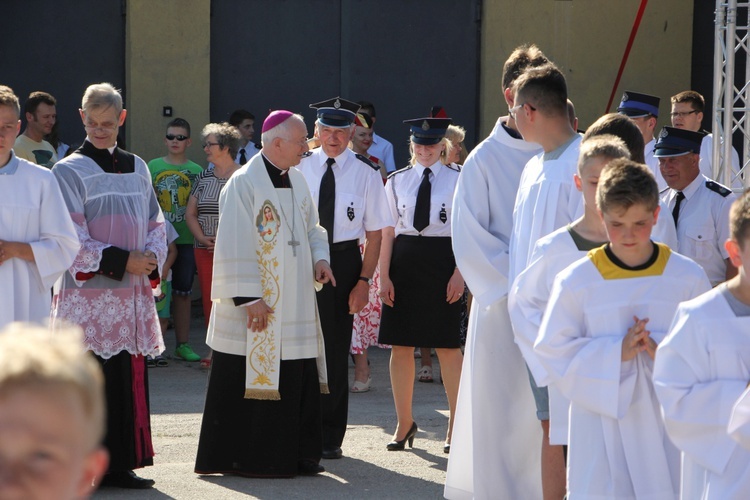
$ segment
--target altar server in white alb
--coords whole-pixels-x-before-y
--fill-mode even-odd
[[[581,138],[573,127],[568,111],[567,84],[564,75],[554,64],[549,63],[543,66],[527,69],[514,84],[514,106],[510,111],[524,140],[541,144],[544,151],[531,159],[525,167],[520,182],[513,213],[513,230],[510,242],[509,256],[510,260],[509,284],[528,266],[534,246],[538,239],[571,222],[582,214],[582,196],[575,188],[573,177],[576,171]],[[545,495],[558,496],[564,492],[564,453],[561,446],[553,447],[549,445],[549,427],[547,418],[539,418],[542,430],[541,449],[542,484]],[[547,389],[537,387],[533,379],[528,376],[538,416],[545,417],[548,410],[547,399]]]
[[[527,445],[541,439],[541,429],[531,416],[534,410],[534,402],[528,387],[528,375],[521,355],[514,343],[507,308],[509,257],[508,249],[512,230],[512,211],[523,167],[541,148],[538,144],[524,141],[517,130],[513,116],[501,116],[491,134],[470,153],[459,177],[454,198],[451,224],[453,248],[457,264],[474,297],[471,309],[444,493],[450,499],[499,497],[518,498],[528,495],[538,498],[541,494],[539,447]],[[544,65],[548,60],[535,45],[524,45],[515,49],[503,66],[502,89],[507,107],[514,107],[512,84],[527,67]],[[503,377],[495,377],[497,366],[503,366]]]
[[[590,251],[607,243],[607,234],[596,206],[596,189],[602,169],[610,161],[619,158],[629,158],[629,154],[623,141],[615,136],[593,136],[582,141],[577,173],[575,177],[576,188],[583,193],[584,205],[584,215],[574,222],[559,229],[537,241],[530,264],[516,279],[509,293],[508,305],[516,341],[538,386],[548,386],[549,400],[549,411],[537,417],[550,421],[550,444],[555,445],[568,445],[568,418],[569,402],[551,382],[547,372],[539,361],[533,349],[556,275],[574,262],[585,256]]]
[[[750,497],[750,452],[730,437],[727,431],[735,402],[744,394],[750,380],[750,277],[747,273],[750,269],[750,193],[746,193],[732,205],[730,220],[730,239],[725,243],[730,258],[739,271],[738,275],[701,296],[680,305],[667,337],[658,348],[654,369],[654,385],[663,410],[666,429],[670,438],[683,453],[681,499],[737,499]]]
[[[738,442],[745,450],[750,450],[750,386],[742,394],[735,404],[731,412],[728,428],[728,432],[731,438]]]
[[[279,109],[267,116],[262,128],[262,150],[230,178],[220,198],[220,216],[214,253],[212,296],[214,302],[209,325],[207,343],[214,350],[195,468],[197,474],[223,473],[254,477],[286,477],[316,474],[324,470],[319,464],[322,450],[319,393],[327,391],[323,340],[316,308],[314,278],[323,283],[332,280],[325,229],[319,225],[316,210],[303,175],[293,168],[307,151],[306,130],[302,117]]]
[[[664,337],[679,302],[693,298],[709,289],[710,285],[702,269],[692,261],[651,240],[651,231],[659,214],[658,191],[654,177],[645,166],[625,159],[611,161],[604,169],[597,188],[597,205],[605,224],[610,243],[593,251],[557,275],[535,347],[538,357],[562,393],[571,400],[569,432],[568,489],[570,499],[612,498],[617,499],[648,498],[657,499],[676,498],[679,490],[679,452],[667,438],[651,379],[656,346]]]
[[[703,267],[709,279],[714,286],[734,276],[737,270],[728,258],[728,252],[724,245],[729,236],[729,211],[732,203],[736,197],[728,188],[702,175],[699,166],[699,153],[702,137],[701,133],[664,126],[655,145],[654,155],[659,159],[660,169],[670,189],[661,192],[661,200],[668,205],[676,228],[680,253],[692,259]]]
[[[49,170],[17,157],[12,148],[20,127],[20,107],[18,99],[9,87],[0,85],[0,286],[3,290],[3,299],[0,303],[0,328],[14,321],[43,321],[49,317],[52,285],[71,265],[79,249],[78,237],[54,176]]]

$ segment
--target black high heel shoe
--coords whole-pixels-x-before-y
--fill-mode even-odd
[[[397,441],[396,440],[392,441],[387,444],[387,451],[399,451],[405,449],[405,444],[408,442],[410,448],[413,448],[413,444],[414,438],[418,430],[416,422],[414,422],[404,438],[403,440]]]

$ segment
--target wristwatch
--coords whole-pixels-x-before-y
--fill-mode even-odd
[[[357,279],[364,282],[365,282],[369,285],[372,285],[373,282],[372,279],[368,278],[364,276],[361,276]]]

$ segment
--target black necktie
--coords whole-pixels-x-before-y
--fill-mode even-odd
[[[420,232],[429,225],[431,186],[429,176],[431,171],[429,168],[425,168],[418,192],[417,197],[413,225],[416,230]]]
[[[672,211],[673,220],[676,228],[677,226],[679,215],[679,211],[681,203],[685,198],[685,196],[682,191],[677,191],[676,201],[674,207]]]
[[[240,154],[240,158],[239,161],[240,165],[244,165],[247,161],[247,159],[245,153],[245,149],[243,148],[239,150]]]
[[[332,157],[326,161],[327,169],[321,179],[318,200],[318,207],[320,223],[327,231],[329,244],[333,241],[334,216],[335,200],[335,179],[332,167],[335,161]]]

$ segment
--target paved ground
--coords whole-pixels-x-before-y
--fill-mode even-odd
[[[388,370],[389,351],[371,347],[369,354],[373,381],[370,393],[350,394],[349,425],[343,447],[344,459],[321,461],[328,471],[320,476],[289,479],[253,479],[230,476],[197,476],[193,471],[208,372],[191,363],[170,359],[170,367],[149,369],[154,446],[156,452],[155,465],[138,471],[139,475],[156,480],[155,489],[148,491],[133,491],[108,488],[95,493],[94,499],[160,499],[165,498],[188,499],[220,499],[243,498],[273,499],[346,498],[442,498],[442,494],[448,455],[443,454],[442,447],[447,428],[447,402],[439,377],[439,365],[434,357],[435,383],[415,383],[414,415],[420,429],[414,443],[414,449],[400,452],[387,452],[385,445],[391,438],[396,423]],[[193,319],[191,334],[192,346],[201,354],[207,354],[202,317]],[[167,354],[171,356],[174,346],[174,333],[171,329],[166,334]],[[349,372],[353,382],[353,364]]]

